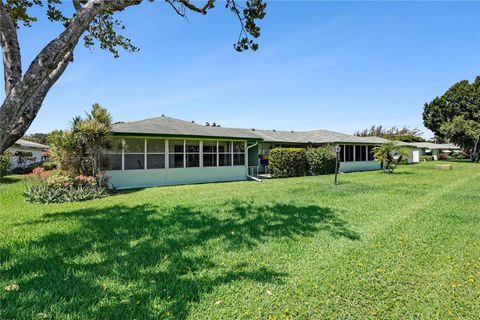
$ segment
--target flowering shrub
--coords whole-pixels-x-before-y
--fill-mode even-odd
[[[444,153],[439,153],[437,157],[438,160],[446,160],[448,159],[448,155]]]
[[[99,186],[95,177],[82,175],[75,176],[63,171],[47,171],[41,167],[36,167],[28,177],[29,185],[27,189],[24,193],[25,199],[30,202],[47,203],[51,203],[72,202],[88,200],[99,198],[106,196],[106,189]]]

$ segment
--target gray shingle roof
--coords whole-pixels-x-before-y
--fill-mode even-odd
[[[26,147],[40,149],[47,149],[51,148],[47,145],[42,144],[22,139],[18,139],[15,143],[17,145],[19,145],[23,147]]]
[[[404,146],[408,146],[425,149],[430,149],[451,150],[458,150],[461,148],[453,144],[438,144],[427,142],[397,142],[398,145]]]
[[[125,123],[118,123],[113,126],[113,132],[119,134],[161,135],[172,136],[187,136],[237,138],[241,139],[262,140],[267,142],[290,143],[355,143],[386,143],[388,140],[376,137],[361,137],[325,130],[319,130],[298,132],[284,131],[262,130],[216,127],[202,125],[169,117],[163,116],[160,117]]]
[[[147,134],[173,136],[187,136],[210,137],[220,138],[219,137],[244,139],[259,140],[259,137],[253,133],[243,129],[230,128],[207,126],[173,118],[165,116],[153,118],[138,121],[114,124],[112,132],[116,133],[139,134]]]

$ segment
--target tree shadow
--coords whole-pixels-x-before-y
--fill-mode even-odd
[[[19,182],[21,179],[17,177],[8,176],[4,176],[6,177],[0,178],[0,184],[10,184]]]
[[[121,319],[158,317],[184,319],[188,316],[191,306],[219,286],[236,281],[245,281],[261,283],[280,283],[287,274],[274,266],[258,266],[242,259],[225,267],[217,260],[223,253],[238,250],[251,250],[264,241],[282,241],[286,238],[299,238],[322,230],[334,237],[344,237],[351,240],[359,240],[359,235],[348,229],[345,221],[339,219],[331,209],[312,205],[304,206],[278,203],[262,206],[239,201],[229,201],[220,206],[200,209],[186,206],[169,207],[165,208],[147,205],[131,206],[115,205],[105,208],[90,208],[44,215],[36,221],[29,222],[34,228],[50,222],[74,225],[69,231],[50,233],[28,243],[29,249],[12,247],[0,249],[0,278],[11,283],[18,283],[21,291],[3,294],[0,304],[4,306],[2,316],[8,318],[28,318],[47,310],[53,318],[65,316],[110,319]]]

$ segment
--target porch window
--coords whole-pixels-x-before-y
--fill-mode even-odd
[[[165,139],[147,139],[147,169],[165,169]]]
[[[137,138],[126,138],[124,146],[124,166],[125,170],[129,170],[144,169],[145,153],[145,140]]]
[[[356,145],[355,148],[355,161],[367,161],[367,147],[363,145]]]
[[[186,167],[199,167],[200,165],[200,141],[196,140],[186,140]]]
[[[233,164],[236,166],[245,165],[245,143],[243,142],[233,142]]]
[[[117,138],[113,138],[111,141],[110,148],[106,151],[105,156],[106,160],[102,164],[102,169],[105,170],[122,170],[122,155],[123,143],[123,139]]]
[[[354,146],[352,145],[345,145],[344,152],[345,162],[353,162],[354,160]]]
[[[374,150],[375,146],[368,146],[368,161],[374,161]]]
[[[185,141],[183,140],[169,140],[169,168],[183,168],[184,166],[184,145]]]
[[[232,162],[232,147],[231,149],[232,142],[230,141],[218,141],[218,156],[219,166],[231,166]]]
[[[212,167],[217,166],[217,141],[208,140],[204,140],[203,143],[203,166],[206,167]]]

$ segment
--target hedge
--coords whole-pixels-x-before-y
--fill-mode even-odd
[[[269,151],[269,168],[272,176],[279,178],[289,177],[304,176],[308,173],[308,163],[306,154],[306,150],[302,148],[275,148]]]
[[[332,146],[324,146],[323,147],[313,148],[309,148],[306,152],[307,159],[309,168],[308,171],[310,175],[322,175],[335,173],[336,158],[336,154]]]
[[[432,161],[434,160],[433,156],[421,156],[419,157],[420,161],[424,162],[422,161]]]

